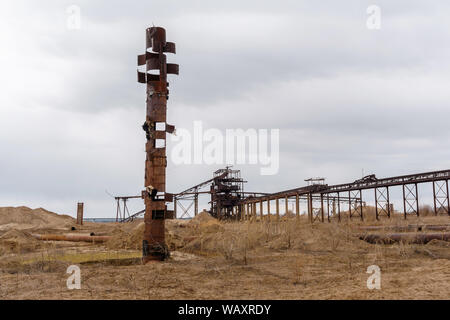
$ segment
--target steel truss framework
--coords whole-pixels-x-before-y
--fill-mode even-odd
[[[409,215],[414,215],[419,216],[419,208],[418,191],[418,187],[417,183],[413,183],[415,184],[403,184],[402,186],[403,194],[404,214],[405,218]]]
[[[411,215],[420,216],[418,184],[432,183],[433,187],[434,211],[435,215],[442,214],[450,215],[450,203],[448,181],[450,177],[450,170],[432,172],[386,178],[376,179],[373,175],[356,181],[352,183],[336,185],[311,185],[270,194],[254,192],[242,192],[244,198],[232,207],[233,218],[240,220],[262,218],[272,219],[280,217],[280,201],[285,204],[284,212],[289,213],[288,203],[295,201],[295,215],[300,216],[300,203],[306,203],[308,216],[311,222],[318,221],[331,221],[334,217],[341,221],[343,208],[348,206],[348,218],[364,219],[364,211],[363,190],[374,190],[376,219],[392,217],[393,211],[390,196],[390,189],[394,186],[401,186],[403,193],[403,214],[405,219]],[[212,184],[214,178],[174,195],[174,205],[175,217],[182,218],[192,217],[192,208],[195,216],[198,212],[198,196],[204,194],[211,194],[211,189],[203,190]],[[177,206],[182,210],[177,213]]]
[[[389,187],[376,187],[378,188],[374,188],[375,194],[375,202],[376,218],[378,221],[380,217],[383,216],[390,218],[391,214],[391,206],[389,196]]]
[[[142,213],[144,211],[140,211],[136,213],[132,214],[130,214],[127,204],[130,199],[142,198],[142,196],[117,196],[119,197],[115,197],[116,203],[116,222],[125,222],[133,220],[138,215]],[[121,203],[122,201],[122,205],[121,207]]]
[[[449,191],[448,180],[442,180],[440,181],[433,181],[433,186],[434,210],[436,214],[444,214],[446,213],[450,215],[450,210]]]
[[[317,221],[325,222],[325,213],[328,221],[337,216],[339,221],[341,218],[341,213],[342,203],[347,202],[349,208],[348,213],[350,219],[356,217],[360,219],[364,219],[364,211],[363,190],[368,190],[373,189],[375,197],[376,219],[383,217],[390,218],[392,215],[392,204],[390,198],[390,187],[397,186],[401,186],[403,193],[403,214],[405,219],[411,215],[420,216],[418,185],[425,183],[432,183],[433,187],[434,211],[435,215],[442,214],[448,214],[450,217],[450,204],[448,182],[450,178],[450,170],[445,170],[378,179],[373,175],[362,178],[351,183],[336,185],[311,185],[279,192],[257,198],[243,199],[242,204],[267,201],[270,213],[270,200],[287,199],[292,197],[301,198],[307,197],[308,209],[308,216],[312,222]],[[278,209],[275,214],[279,214]],[[329,208],[331,203],[332,209]],[[345,198],[342,194],[346,194]]]
[[[348,191],[349,195],[349,215],[350,219],[354,217],[354,216],[358,216],[362,221],[363,219],[363,210],[362,191],[360,190],[350,190]]]

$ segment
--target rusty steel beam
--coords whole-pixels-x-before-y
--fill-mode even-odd
[[[426,183],[438,180],[446,180],[450,179],[450,170],[446,170],[422,173],[400,176],[384,178],[380,179],[376,178],[368,180],[358,180],[350,183],[335,185],[311,185],[282,191],[270,194],[267,196],[261,196],[261,198],[265,198],[270,197],[270,199],[274,199],[287,196],[293,196],[297,193],[301,195],[327,193],[332,193],[354,191],[358,192],[362,190],[391,186],[400,186],[404,184]],[[257,200],[255,197],[251,200]]]
[[[167,102],[169,95],[167,74],[179,74],[179,68],[177,64],[171,64],[166,62],[166,52],[176,54],[175,43],[166,41],[166,32],[164,28],[158,27],[151,27],[146,30],[146,50],[144,54],[138,56],[138,66],[145,66],[146,72],[138,71],[138,82],[147,84],[146,97],[146,119],[143,128],[146,133],[145,188],[143,193],[145,208],[144,220],[145,224],[143,244],[143,263],[153,260],[165,260],[169,255],[169,251],[165,241],[165,219],[174,214],[168,213],[166,202],[172,202],[174,198],[166,193],[166,168],[167,164],[166,149],[166,133],[174,133],[175,127],[167,123]]]

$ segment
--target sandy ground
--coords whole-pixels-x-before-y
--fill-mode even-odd
[[[41,225],[21,227],[22,221],[17,218],[15,228],[3,227],[13,222],[0,215],[0,299],[450,299],[450,243],[436,240],[424,245],[405,243],[389,244],[371,244],[359,239],[360,225],[450,224],[449,216],[416,218],[410,216],[407,221],[397,218],[375,222],[348,221],[310,224],[304,219],[286,219],[266,221],[222,223],[204,214],[191,221],[172,220],[167,222],[167,240],[172,251],[171,258],[166,262],[142,265],[139,260],[143,223],[138,221],[126,224],[87,224],[82,227],[76,226],[72,218],[52,216],[54,225],[46,231],[65,233],[80,233],[93,232],[113,235],[113,239],[103,244],[39,241],[28,236],[33,232],[46,233],[45,228]],[[81,268],[81,290],[67,290],[67,267],[74,264]],[[378,265],[381,270],[381,290],[369,290],[366,283],[370,274],[366,273],[369,265]]]

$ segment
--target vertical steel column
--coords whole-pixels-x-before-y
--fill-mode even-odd
[[[298,219],[300,215],[300,206],[299,199],[299,195],[297,192],[296,197],[296,218]]]
[[[392,217],[391,216],[391,208],[390,199],[389,186],[386,187],[387,197],[387,206],[388,218]]]
[[[415,183],[415,187],[416,203],[416,208],[417,216],[419,216],[419,202],[418,198],[419,200],[418,195],[418,185],[419,184]]]
[[[338,192],[337,195],[337,205],[338,215],[338,219],[339,223],[341,221],[341,217],[340,202],[340,192]]]
[[[437,203],[437,198],[435,186],[436,181],[433,181],[432,184],[433,191],[433,195],[434,211],[436,217],[438,214],[437,210],[437,206],[436,201]]]
[[[177,219],[177,201],[178,201],[176,196],[174,196],[174,218]]]
[[[350,221],[352,217],[352,204],[351,197],[351,193],[352,192],[348,191],[349,205],[349,217]]]
[[[362,195],[362,191],[360,188],[359,192],[360,196],[360,216],[362,221],[364,220],[363,215],[363,204]]]
[[[271,220],[271,216],[269,215],[271,215],[270,210],[270,198],[267,198],[267,209],[268,213],[267,216],[269,221]]]
[[[308,193],[308,215],[311,223],[313,223],[313,207],[312,194],[310,193]]]
[[[197,216],[198,212],[198,194],[197,192],[194,196],[194,216]]]
[[[260,218],[262,222],[263,220],[263,200],[260,200]]]
[[[279,206],[279,198],[276,198],[276,215],[278,221],[280,217]]]
[[[449,189],[448,180],[446,180],[446,185],[447,201],[447,212],[450,217],[450,200]]]
[[[402,187],[403,196],[404,212],[404,219],[408,218],[407,217],[406,199],[405,188],[405,184],[403,184]]]
[[[328,222],[332,221],[330,219],[330,210],[329,197],[329,193],[327,193],[327,218]]]
[[[334,218],[336,215],[336,210],[337,212],[336,208],[337,210],[336,203],[336,197],[333,197],[332,204],[332,214]]]
[[[287,218],[288,214],[288,210],[289,212],[288,207],[288,198],[289,197],[285,196],[285,214]]]
[[[324,210],[323,193],[320,194],[321,204],[321,222],[324,222]]]
[[[117,207],[116,214],[116,218],[115,222],[118,222],[119,220],[120,210],[121,212],[120,205],[120,200],[121,199],[117,198]]]
[[[376,220],[379,220],[378,203],[378,196],[377,192],[378,192],[376,187],[374,188],[375,198],[375,208],[376,216]]]
[[[167,164],[166,153],[166,132],[173,133],[174,127],[167,124],[167,101],[169,92],[167,78],[167,74],[178,74],[179,65],[166,63],[166,56],[164,52],[175,53],[175,43],[167,42],[165,29],[158,27],[154,27],[146,29],[146,50],[144,54],[138,56],[138,66],[146,65],[146,72],[138,72],[138,82],[147,84],[147,97],[146,120],[143,127],[146,134],[145,189],[144,195],[145,209],[144,221],[145,225],[143,241],[143,262],[145,263],[151,260],[165,260],[169,255],[169,251],[165,241],[165,219],[167,215],[167,203],[171,199],[166,193],[166,168]],[[156,70],[156,74],[150,74]]]

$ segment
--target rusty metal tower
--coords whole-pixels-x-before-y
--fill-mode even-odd
[[[241,208],[238,204],[244,197],[244,183],[247,183],[241,177],[240,170],[233,170],[228,167],[224,169],[220,169],[214,172],[214,177],[210,188],[211,198],[211,208],[210,212],[212,216],[220,219],[241,218]]]
[[[167,164],[166,149],[166,133],[174,133],[174,126],[168,125],[166,121],[167,113],[167,103],[169,92],[167,78],[167,74],[178,74],[179,68],[177,64],[166,63],[166,52],[175,54],[175,43],[166,41],[166,33],[164,28],[158,27],[151,27],[146,30],[146,50],[144,54],[138,56],[138,66],[146,65],[146,72],[138,71],[138,82],[147,84],[146,119],[143,128],[146,134],[145,189],[142,194],[145,204],[145,214],[144,218],[145,226],[143,241],[143,263],[153,260],[163,260],[169,256],[168,248],[165,242],[165,219],[171,216],[171,212],[168,212],[166,202],[173,202],[173,196],[166,193],[166,168]]]

